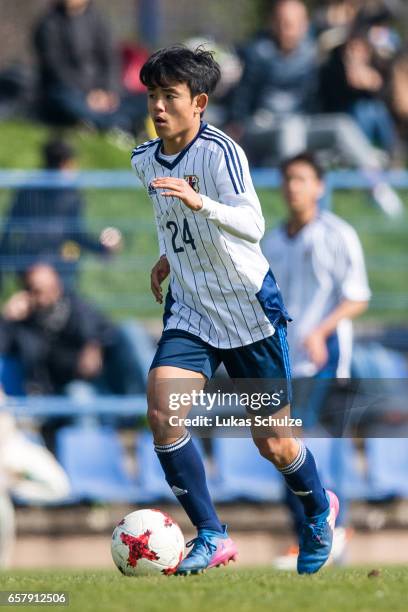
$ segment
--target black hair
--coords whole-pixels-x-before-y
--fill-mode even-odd
[[[304,163],[310,166],[314,171],[318,179],[322,180],[324,176],[324,171],[322,167],[316,158],[314,154],[309,151],[305,151],[286,159],[282,162],[280,168],[283,175],[285,175],[288,169],[292,164],[299,163]]]
[[[75,152],[72,146],[63,140],[49,140],[43,147],[43,155],[44,165],[46,169],[58,169],[64,163],[75,158]]]
[[[156,51],[144,64],[140,72],[140,80],[147,88],[168,87],[175,83],[186,83],[190,91],[192,97],[202,93],[210,94],[215,88],[221,76],[220,68],[214,57],[212,52],[199,47],[194,50],[182,45],[175,45]]]

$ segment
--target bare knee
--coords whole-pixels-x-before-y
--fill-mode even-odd
[[[263,457],[270,461],[278,468],[284,467],[290,464],[297,456],[299,449],[299,445],[295,438],[287,438],[269,437],[267,438],[260,438],[254,439],[254,441],[262,457]]]
[[[156,407],[149,407],[147,413],[147,418],[149,426],[154,436],[154,437],[159,436],[165,431],[166,427],[166,422],[165,415]]]
[[[168,406],[167,402],[148,392],[147,397],[148,401],[147,420],[150,428],[153,434],[154,442],[159,445],[170,444],[178,440],[185,432],[185,428],[171,422],[171,413],[169,414]]]

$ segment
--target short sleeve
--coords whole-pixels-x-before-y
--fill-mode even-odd
[[[369,286],[363,252],[361,244],[356,232],[351,226],[343,226],[339,232],[338,237],[338,243],[336,251],[335,274],[337,286],[341,297],[352,301],[366,301],[370,299],[371,293]]]

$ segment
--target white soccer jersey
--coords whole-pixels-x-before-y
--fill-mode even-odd
[[[370,299],[370,293],[361,245],[355,230],[346,222],[331,212],[319,212],[314,220],[303,227],[296,235],[289,237],[286,230],[286,225],[281,225],[267,234],[262,244],[263,251],[274,271],[288,309],[294,321],[288,326],[288,334],[292,371],[295,376],[314,376],[317,372],[317,367],[310,359],[303,345],[305,338],[315,328],[345,299],[363,301]],[[352,326],[350,320],[342,320],[338,326],[337,333],[339,356],[337,377],[349,377],[352,343]]]
[[[211,345],[220,348],[233,348],[250,344],[270,336],[274,333],[273,323],[286,316],[282,300],[259,244],[264,232],[264,221],[259,201],[253,186],[246,157],[242,149],[220,130],[203,123],[197,136],[183,151],[173,156],[164,156],[161,150],[161,139],[156,139],[142,144],[132,152],[132,164],[153,201],[160,251],[160,255],[165,254],[170,264],[170,283],[165,305],[164,330],[179,329],[192,333]],[[201,211],[193,212],[177,198],[166,198],[150,184],[156,177],[185,178],[202,197],[203,205]]]

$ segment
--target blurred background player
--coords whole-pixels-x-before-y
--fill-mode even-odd
[[[14,195],[10,207],[5,216],[0,242],[1,271],[6,272],[16,272],[22,275],[26,269],[38,260],[47,261],[55,267],[67,288],[75,288],[78,284],[79,260],[83,251],[104,255],[110,255],[119,251],[122,245],[122,236],[117,228],[105,228],[101,233],[99,238],[92,236],[85,227],[84,213],[85,204],[82,194],[76,186],[58,185],[58,179],[68,180],[75,175],[69,174],[78,169],[76,154],[72,146],[63,140],[52,139],[43,146],[42,153],[44,170],[62,174],[53,176],[56,186],[32,187],[22,187]]]
[[[261,247],[274,272],[293,320],[288,329],[292,373],[295,378],[312,377],[317,384],[299,386],[304,395],[297,398],[300,404],[293,407],[296,415],[302,418],[305,431],[309,436],[313,436],[313,428],[317,427],[325,402],[329,401],[330,380],[349,377],[352,351],[352,319],[362,314],[367,308],[370,296],[362,249],[356,232],[349,224],[332,213],[319,209],[319,199],[323,196],[324,187],[322,170],[311,153],[304,152],[285,161],[282,166],[283,184],[283,193],[288,212],[288,219],[265,236]],[[346,518],[346,506],[345,501],[340,494],[341,507],[333,544],[333,556],[339,560],[344,552],[346,537],[344,522]],[[297,497],[287,488],[286,502],[292,513],[295,531],[300,536],[304,517],[303,508]],[[296,569],[297,549],[296,545],[287,555],[276,560],[275,565],[282,569]],[[331,452],[338,455],[337,460],[341,465],[342,439],[333,439]],[[326,393],[321,379],[328,379]]]

